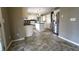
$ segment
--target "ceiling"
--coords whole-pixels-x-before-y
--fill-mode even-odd
[[[49,12],[53,10],[55,8],[51,7],[28,7],[27,10],[28,13],[33,14],[44,14]]]

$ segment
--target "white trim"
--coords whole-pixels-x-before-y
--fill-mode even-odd
[[[8,45],[5,50],[7,51],[13,42],[13,41],[12,39]]]
[[[17,41],[24,40],[24,38],[19,38],[21,39],[18,39],[10,41],[10,42],[6,48],[5,50],[7,51],[13,42]]]
[[[79,44],[70,40],[60,36],[57,36],[60,38],[67,41],[76,45],[79,46]]]
[[[23,40],[25,40],[24,37],[19,39],[13,40],[13,42]]]

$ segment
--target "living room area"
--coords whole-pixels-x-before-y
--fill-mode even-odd
[[[69,7],[71,8],[63,7],[5,7],[7,8],[3,7],[1,9],[0,8],[1,12],[0,14],[2,15],[1,18],[2,18],[1,21],[1,25],[2,25],[1,29],[1,33],[2,37],[1,35],[2,41],[1,40],[2,47],[3,49],[1,50],[6,51],[77,51],[79,50],[79,46],[78,41],[79,43],[78,37],[79,39],[78,34],[78,28],[79,30],[78,26],[79,22],[78,21],[78,13],[79,8],[75,7]]]

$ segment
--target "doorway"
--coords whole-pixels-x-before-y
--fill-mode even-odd
[[[0,51],[2,51],[2,44],[1,39],[2,41],[1,34],[1,23],[0,25]]]
[[[59,35],[59,15],[60,17],[59,13],[60,14],[59,10],[58,12],[54,13],[56,12],[51,12],[51,29],[54,34]]]
[[[5,40],[5,36],[4,25],[4,21],[2,17],[2,12],[0,7],[0,51],[1,51],[5,50],[6,46]]]

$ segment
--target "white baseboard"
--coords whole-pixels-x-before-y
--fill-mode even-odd
[[[78,46],[79,46],[79,44],[70,40],[60,36],[57,36],[60,38],[69,42]]]
[[[23,40],[25,40],[24,37],[19,39],[13,40],[13,42]]]
[[[10,42],[5,50],[6,51],[7,51],[13,42],[17,41],[24,40],[24,38],[19,38],[21,39],[18,39],[10,41]]]
[[[13,41],[12,39],[6,48],[5,51],[7,51],[11,45]]]

